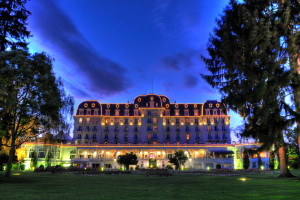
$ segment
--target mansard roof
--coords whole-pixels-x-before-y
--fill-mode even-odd
[[[90,100],[84,101],[80,103],[76,112],[76,115],[79,115],[79,110],[82,110],[84,115],[86,115],[87,110],[91,109],[91,115],[94,115],[95,110],[98,109],[98,115],[105,115],[107,110],[109,110],[111,116],[115,116],[118,110],[120,116],[125,116],[125,112],[128,111],[130,116],[134,116],[134,110],[142,108],[150,108],[150,102],[153,103],[153,108],[164,109],[170,111],[170,116],[175,116],[176,111],[178,111],[180,116],[187,116],[187,111],[189,116],[194,116],[196,109],[198,115],[206,115],[206,111],[209,109],[211,115],[213,115],[213,110],[217,110],[217,115],[221,115],[221,110],[227,116],[227,111],[226,107],[222,102],[214,100],[209,100],[204,103],[171,103],[169,98],[165,95],[149,94],[146,95],[140,95],[136,97],[132,103],[101,103],[96,100]]]

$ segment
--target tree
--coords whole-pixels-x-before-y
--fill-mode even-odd
[[[183,150],[177,150],[179,151],[175,151],[175,153],[173,157],[171,158],[169,158],[169,163],[174,164],[176,169],[176,170],[180,169],[181,166],[185,164],[185,163],[188,159],[188,158],[185,154]]]
[[[3,52],[9,47],[13,49],[20,47],[23,48],[27,48],[27,44],[25,40],[30,36],[30,31],[27,30],[27,23],[28,17],[31,13],[24,7],[28,0],[2,0],[0,3],[0,8],[1,12],[0,19],[0,51]]]
[[[61,128],[65,127],[69,116],[71,117],[73,110],[73,98],[65,93],[61,80],[56,78],[52,70],[52,60],[43,53],[37,53],[32,55],[26,51],[22,50],[14,50],[0,53],[0,92],[4,100],[0,104],[3,109],[2,118],[0,122],[1,131],[4,135],[5,141],[4,145],[9,147],[9,158],[7,166],[7,170],[5,176],[10,176],[12,161],[15,154],[15,149],[25,142],[38,135],[40,130],[49,129],[55,125],[56,127],[60,124]]]
[[[125,166],[126,170],[129,170],[129,165],[135,165],[139,162],[138,161],[136,154],[134,154],[131,152],[129,153],[124,154],[126,155],[119,155],[117,159],[118,164],[123,165]]]
[[[295,73],[295,67],[300,70],[299,65],[296,65],[299,57],[299,4],[297,0],[281,1],[258,1],[250,0],[240,3],[232,0],[224,11],[224,15],[217,21],[217,26],[214,30],[214,34],[210,36],[209,42],[207,48],[210,58],[202,57],[212,75],[201,75],[205,80],[215,88],[219,90],[222,95],[222,101],[229,105],[227,106],[237,112],[245,119],[245,129],[242,136],[250,136],[264,143],[263,148],[268,149],[275,143],[279,147],[281,166],[281,176],[291,176],[284,160],[285,156],[283,135],[283,131],[295,121],[299,122],[299,108],[296,92],[299,87],[299,74]],[[296,111],[294,109],[294,105],[288,103],[287,99],[294,91],[294,96]],[[285,28],[289,28],[290,32],[286,34]]]

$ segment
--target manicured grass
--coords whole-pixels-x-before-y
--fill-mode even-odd
[[[242,176],[220,176],[198,175],[174,175],[170,177],[148,177],[144,175],[113,175],[91,176],[86,176],[67,174],[56,174],[52,175],[38,174],[30,172],[17,172],[21,175],[14,175],[8,179],[3,177],[4,173],[0,172],[0,200],[11,199],[61,199],[65,200],[70,199],[84,199],[88,200],[95,199],[151,199],[155,200],[162,199],[168,199],[172,200],[179,199],[199,199],[208,200],[212,199],[229,200],[235,199],[244,200],[253,199],[257,200],[276,199],[299,199],[300,195],[300,182],[298,178],[290,179],[279,179],[277,171],[275,174],[262,174]],[[300,170],[292,171],[294,175],[300,176]],[[249,179],[245,181],[237,180],[242,177]]]

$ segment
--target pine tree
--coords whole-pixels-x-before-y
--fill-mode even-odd
[[[297,95],[299,76],[294,71],[295,64],[291,64],[291,57],[299,61],[299,13],[299,4],[297,0],[283,1],[273,1],[263,0],[259,1],[249,0],[242,3],[238,3],[234,0],[232,0],[224,11],[224,15],[217,21],[217,26],[210,38],[207,48],[210,58],[202,57],[212,75],[202,75],[213,87],[218,89],[222,95],[222,99],[232,109],[240,114],[246,120],[245,127],[244,136],[250,136],[263,142],[265,148],[269,148],[274,142],[278,144],[280,154],[285,154],[284,150],[283,131],[295,121],[299,122],[299,113]],[[297,114],[294,110],[293,105],[288,104],[285,99],[293,93],[293,91]],[[281,176],[290,176],[287,166],[283,162]],[[282,29],[289,27],[291,31],[287,33]]]
[[[24,7],[28,0],[1,0],[0,5],[1,14],[0,15],[0,51],[3,52],[9,47],[13,49],[21,47],[22,48],[27,48],[26,40],[30,35],[30,31],[27,30],[27,23],[28,17],[31,13]]]

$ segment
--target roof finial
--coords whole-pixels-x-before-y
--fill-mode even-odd
[[[153,75],[152,77],[152,95],[153,93]]]

